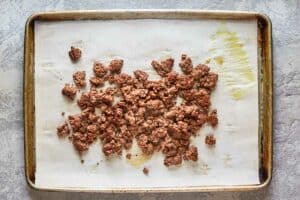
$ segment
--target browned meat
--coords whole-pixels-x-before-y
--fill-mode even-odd
[[[207,135],[205,138],[205,144],[206,144],[211,146],[216,144],[216,140],[214,136],[212,135]]]
[[[116,60],[112,60],[109,65],[108,69],[109,69],[111,73],[120,73],[123,66],[123,60],[119,59],[114,59]]]
[[[74,100],[75,96],[76,96],[77,90],[76,86],[69,84],[65,84],[64,88],[62,90],[62,94],[68,97],[69,99]]]
[[[104,79],[97,77],[91,77],[90,80],[91,85],[97,87],[105,85],[104,84]]]
[[[73,76],[73,80],[76,86],[79,87],[85,87],[86,85],[86,81],[85,79],[86,75],[85,71],[78,71],[74,73]]]
[[[135,72],[134,70],[134,74],[135,76],[138,80],[143,82],[147,80],[148,78],[148,74],[145,72],[140,70],[136,70]]]
[[[103,64],[99,62],[95,62],[93,66],[93,71],[96,76],[100,78],[104,77],[107,73],[108,70],[107,69]]]
[[[152,66],[160,76],[165,77],[167,74],[171,72],[173,67],[174,61],[174,60],[175,59],[169,58],[165,60],[160,62],[153,60],[151,64]]]
[[[194,69],[191,58],[186,55],[182,55],[180,64],[183,74],[179,74],[172,70],[174,63],[174,59],[170,58],[160,62],[156,61],[152,61],[151,65],[162,78],[159,80],[148,80],[148,75],[146,72],[139,70],[134,71],[134,77],[121,72],[123,64],[123,60],[112,60],[107,68],[101,62],[95,62],[93,66],[94,76],[90,78],[91,88],[82,92],[77,102],[81,110],[80,114],[68,116],[69,128],[67,122],[57,128],[57,133],[59,137],[68,135],[73,144],[75,149],[79,152],[87,151],[92,143],[99,139],[102,144],[102,150],[105,156],[121,155],[123,150],[130,150],[134,139],[136,139],[138,146],[145,155],[151,155],[155,152],[161,152],[164,156],[164,164],[169,167],[174,165],[179,166],[184,161],[198,161],[198,148],[190,144],[191,137],[199,135],[199,130],[206,123],[214,127],[218,125],[217,110],[213,110],[209,112],[211,104],[211,94],[217,83],[217,74],[211,72],[208,66],[199,64]],[[76,87],[86,87],[85,71],[79,71],[73,74],[73,78],[76,85],[66,84],[62,92],[66,96],[71,99],[75,98],[77,91]],[[209,145],[215,145],[216,140],[212,134],[205,137],[205,143]],[[107,80],[112,86],[105,88],[97,88],[104,85]],[[179,96],[183,99],[180,105],[176,105],[176,100]],[[131,160],[131,154],[127,153],[126,158]],[[149,170],[144,168],[144,173],[148,174]],[[108,70],[111,72],[107,75]]]
[[[145,167],[143,169],[143,173],[146,175],[150,174],[149,173],[149,169]]]
[[[193,70],[193,66],[191,58],[186,55],[187,54],[182,54],[181,58],[181,62],[179,64],[180,67],[183,72],[183,73],[187,74],[191,74]]]
[[[81,57],[82,52],[81,51],[79,48],[74,48],[76,47],[71,46],[71,50],[69,51],[69,55],[70,59],[74,62],[77,62]]]
[[[60,137],[64,137],[69,135],[70,133],[69,127],[68,127],[67,123],[62,124],[61,126],[57,127],[57,135]]]

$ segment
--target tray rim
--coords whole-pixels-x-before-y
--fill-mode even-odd
[[[39,12],[33,14],[26,20],[24,42],[24,73],[23,82],[24,88],[23,95],[24,117],[24,149],[25,171],[26,181],[30,188],[42,191],[58,191],[81,192],[123,193],[162,192],[206,192],[229,191],[244,191],[260,189],[266,187],[270,182],[272,178],[272,115],[273,110],[272,57],[272,27],[270,18],[265,14],[256,12],[238,11],[233,11],[186,9],[116,9],[112,10],[81,10],[59,11]],[[263,25],[257,29],[261,31],[261,43],[262,47],[261,52],[263,57],[258,64],[263,73],[262,77],[266,79],[259,84],[260,89],[263,93],[259,95],[259,123],[259,135],[263,138],[260,151],[261,166],[260,171],[263,180],[258,184],[249,185],[209,186],[173,187],[147,188],[122,188],[100,189],[93,189],[76,187],[68,188],[59,188],[39,187],[34,182],[35,159],[34,156],[35,149],[34,142],[35,133],[34,126],[34,76],[34,34],[33,25],[35,20],[53,21],[99,19],[97,20],[110,19],[116,20],[119,19],[148,19],[146,18],[169,19],[231,19],[240,20],[257,18]],[[262,102],[264,108],[260,108]]]

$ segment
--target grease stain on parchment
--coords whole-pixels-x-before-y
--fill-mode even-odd
[[[224,61],[224,58],[221,56],[218,56],[214,57],[215,62],[219,65],[223,65]]]
[[[205,64],[207,65],[208,64],[211,62],[211,58],[207,58],[204,63]]]
[[[134,167],[137,168],[141,167],[141,166],[149,160],[151,159],[151,155],[147,155],[143,154],[139,147],[138,146],[136,141],[134,140],[132,147],[133,148],[131,148],[129,153],[131,153],[131,159],[126,159],[129,164]]]
[[[212,53],[212,57],[214,61],[217,66],[217,70],[220,75],[220,78],[224,80],[226,88],[228,89],[233,99],[238,100],[244,98],[247,94],[250,88],[255,85],[255,75],[250,65],[249,58],[244,48],[244,44],[240,40],[236,32],[232,32],[227,28],[226,24],[222,24],[212,36],[211,34],[212,46],[210,52]]]

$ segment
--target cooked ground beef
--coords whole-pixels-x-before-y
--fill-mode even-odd
[[[78,71],[74,73],[73,76],[73,80],[76,86],[79,87],[85,87],[86,85],[86,81],[85,79],[86,75],[85,71]]]
[[[127,159],[131,159],[132,155],[129,153],[127,153],[126,156]]]
[[[181,62],[179,64],[180,67],[183,72],[183,73],[187,74],[191,74],[193,70],[193,66],[191,58],[184,54],[181,57]]]
[[[69,51],[69,55],[70,59],[74,62],[76,62],[81,58],[81,54],[82,54],[80,49],[78,48],[74,48],[76,47],[71,46],[71,50]]]
[[[93,71],[96,76],[100,78],[104,77],[107,73],[108,70],[107,69],[103,64],[99,62],[95,62],[93,66]]]
[[[69,135],[70,131],[68,126],[66,122],[65,123],[58,127],[57,128],[57,135],[60,137],[64,137]]]
[[[146,175],[150,174],[149,173],[149,169],[145,167],[143,169],[143,173]]]
[[[174,61],[174,59],[170,58],[167,59],[160,62],[153,60],[151,64],[152,66],[160,76],[164,77],[169,73],[171,72],[173,67]]]
[[[104,84],[104,79],[97,77],[91,77],[90,80],[91,85],[95,87],[103,86]]]
[[[116,60],[112,60],[110,63],[108,68],[111,73],[120,73],[123,66],[123,60],[119,59],[114,59]]]
[[[77,90],[76,86],[69,84],[65,84],[64,88],[62,90],[62,94],[66,96],[70,99],[73,100],[75,98],[77,91]]]
[[[216,144],[216,138],[212,135],[207,135],[205,138],[205,142],[206,144],[211,146]]]
[[[89,91],[82,92],[80,97],[77,103],[81,110],[80,114],[67,116],[71,129],[70,131],[65,123],[56,129],[58,135],[68,135],[72,133],[70,137],[76,150],[80,152],[87,151],[90,145],[99,138],[102,143],[102,150],[105,156],[121,155],[123,148],[127,150],[131,148],[133,140],[137,140],[137,143],[142,152],[147,155],[151,155],[156,152],[161,152],[165,157],[164,162],[165,166],[180,165],[184,160],[191,161],[198,161],[198,148],[190,144],[191,137],[196,136],[202,126],[206,123],[214,127],[218,124],[217,111],[215,110],[210,111],[211,102],[210,100],[211,94],[217,83],[217,74],[211,72],[208,66],[200,64],[193,68],[192,59],[186,55],[182,55],[181,60],[179,64],[184,74],[180,74],[172,70],[174,63],[174,59],[169,58],[160,62],[153,60],[151,64],[157,73],[162,77],[159,81],[148,80],[148,75],[146,72],[139,70],[134,71],[134,77],[121,72],[123,64],[123,60],[112,60],[107,68],[102,64],[98,62],[94,63],[93,69],[95,77],[90,78],[91,86]],[[76,72],[73,76],[75,84],[79,87],[85,87],[85,72]],[[63,94],[73,99],[77,90],[75,86],[66,84],[63,90]],[[211,145],[215,145],[216,141],[212,135],[206,136],[205,143]],[[115,85],[115,86],[107,88],[102,88],[106,80]],[[176,105],[176,100],[180,96],[183,100],[180,105]],[[96,108],[101,110],[100,114],[95,113]],[[126,155],[127,160],[131,158],[131,153]],[[148,174],[148,169],[144,167],[145,174]],[[108,69],[111,74],[106,74]],[[115,101],[116,97],[118,97],[118,101]]]

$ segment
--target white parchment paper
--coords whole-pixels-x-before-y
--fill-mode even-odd
[[[258,176],[258,101],[257,78],[257,21],[231,21],[199,20],[195,21],[187,20],[108,20],[106,21],[76,21],[54,22],[35,22],[35,97],[36,125],[36,185],[42,187],[55,187],[64,188],[77,187],[93,189],[165,187],[213,185],[232,185],[255,184],[259,183]],[[218,108],[219,124],[216,130],[206,126],[200,130],[200,136],[193,139],[192,143],[198,147],[199,155],[199,161],[195,163],[184,162],[181,167],[169,169],[163,165],[163,156],[159,153],[139,167],[133,167],[124,159],[118,158],[107,160],[102,153],[100,141],[93,144],[88,152],[83,158],[86,161],[82,164],[78,155],[68,139],[59,139],[56,134],[56,127],[64,121],[64,117],[59,113],[66,112],[66,116],[80,112],[75,102],[70,102],[61,95],[61,90],[65,83],[72,83],[72,73],[77,70],[85,70],[88,78],[92,73],[92,64],[96,59],[105,63],[114,58],[121,58],[125,60],[123,71],[130,73],[137,69],[147,70],[151,75],[151,79],[156,77],[151,68],[150,64],[153,59],[161,59],[170,56],[174,58],[176,69],[180,58],[180,54],[185,53],[192,57],[194,64],[203,63],[208,59],[213,59],[211,51],[212,45],[211,36],[224,24],[239,38],[248,57],[249,65],[255,76],[253,87],[248,88],[246,97],[237,100],[232,98],[220,73],[217,87],[212,96],[212,108]],[[83,53],[80,61],[74,65],[69,59],[68,52],[71,45],[80,47]],[[215,148],[208,148],[204,142],[205,135],[213,132],[218,140]],[[141,172],[144,166],[148,167],[151,172],[146,176]],[[218,71],[217,65],[211,62],[210,66],[213,71]],[[224,61],[230,64],[231,58]]]

